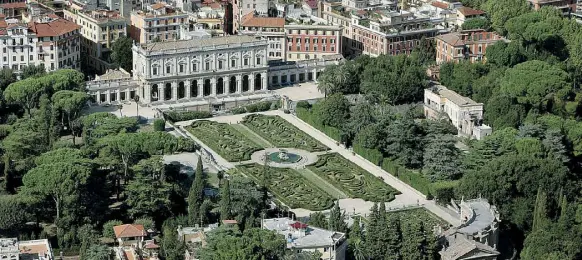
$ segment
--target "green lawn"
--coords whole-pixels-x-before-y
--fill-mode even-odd
[[[393,200],[399,192],[387,184],[379,178],[369,173],[357,165],[335,153],[330,154],[320,155],[318,161],[313,165],[307,167],[313,172],[352,198],[360,198],[368,201],[381,202],[387,202]]]
[[[252,114],[245,117],[242,123],[251,130],[275,146],[281,148],[294,148],[306,150],[312,152],[329,150],[329,148],[320,142],[291,124],[284,119],[278,116],[269,116],[258,114]]]

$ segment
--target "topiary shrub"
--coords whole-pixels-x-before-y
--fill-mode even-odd
[[[171,122],[177,122],[190,120],[199,119],[209,118],[212,117],[212,113],[207,111],[165,111],[164,114],[165,118]]]
[[[237,107],[239,108],[235,108],[231,109],[231,113],[234,114],[242,114],[247,112],[246,108],[244,107]]]
[[[155,119],[153,123],[154,131],[165,131],[165,121],[162,119]]]
[[[310,109],[311,107],[310,103],[306,101],[299,101],[296,105],[297,108],[301,108]]]

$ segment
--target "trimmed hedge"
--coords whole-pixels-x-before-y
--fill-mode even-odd
[[[286,168],[278,168],[268,167],[268,190],[282,202],[291,208],[302,208],[314,211],[318,211],[328,209],[333,206],[333,198],[321,189],[306,179],[294,170]],[[242,165],[237,167],[240,171],[250,176],[257,184],[263,180],[264,166],[255,163],[248,165]]]
[[[382,163],[381,168],[400,179],[400,180],[409,185],[415,189],[428,196],[431,192],[431,182],[421,173],[412,171],[392,161],[387,158],[385,158]]]
[[[228,124],[224,123],[219,123],[212,121],[200,120],[192,122],[191,126],[186,127],[187,130],[201,141],[223,157],[226,161],[241,161],[250,160],[251,154],[262,149],[260,146],[252,141]]]
[[[456,180],[458,181],[438,181],[431,184],[431,193],[435,198],[437,203],[442,204],[448,204],[451,200],[455,198],[455,190],[458,186],[460,181]]]
[[[307,167],[313,172],[352,198],[360,198],[368,201],[379,202],[387,202],[393,200],[397,194],[401,194],[397,190],[385,183],[382,179],[371,174],[355,164],[338,154],[337,153],[320,155],[317,162],[313,165]]]
[[[358,144],[354,144],[353,147],[353,151],[357,154],[361,156],[378,166],[381,166],[383,161],[383,156],[381,152],[375,149],[371,149],[365,148],[361,146]]]
[[[154,119],[153,125],[154,131],[165,131],[165,121],[162,119],[156,119],[155,121]]]
[[[199,119],[203,119],[212,117],[211,113],[207,111],[175,111],[171,110],[173,111],[167,111],[163,112],[164,115],[167,120],[171,122],[177,122],[190,120]]]
[[[280,106],[280,101],[263,101],[261,102],[254,103],[247,105],[231,109],[230,112],[233,114],[239,114],[248,113],[261,112],[265,111],[278,109]]]
[[[313,114],[312,110],[301,107],[297,107],[296,110],[297,117],[304,121],[315,128],[319,130],[325,134],[329,137],[341,143],[341,134],[342,134],[341,130],[334,127],[328,126],[321,124],[317,118],[317,116]]]

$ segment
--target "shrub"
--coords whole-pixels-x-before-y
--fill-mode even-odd
[[[337,141],[341,141],[342,131],[339,129],[321,124],[320,121],[314,113],[310,109],[302,108],[297,108],[296,111],[298,117],[305,122],[322,132],[329,137]]]
[[[165,118],[171,122],[187,121],[188,120],[201,119],[213,117],[211,113],[207,111],[165,111],[164,114]]]
[[[431,191],[432,195],[436,198],[436,202],[444,205],[448,204],[451,200],[455,198],[455,190],[459,183],[459,181],[437,181],[439,182],[432,183],[431,186]]]
[[[296,108],[300,108],[309,109],[311,108],[311,104],[309,102],[302,100],[304,101],[299,101],[298,103],[297,101]]]
[[[102,231],[103,237],[108,238],[115,239],[115,236],[113,228],[115,226],[122,225],[123,223],[122,221],[118,220],[111,220],[104,223],[103,228],[103,233]]]
[[[237,107],[239,108],[235,108],[231,109],[231,113],[234,114],[242,114],[247,112],[245,107]]]
[[[368,160],[376,165],[381,166],[383,160],[383,156],[381,152],[375,149],[371,149],[365,148],[358,144],[354,144],[353,149],[354,152]]]
[[[143,225],[145,230],[147,231],[149,229],[155,229],[155,225],[153,220],[150,218],[141,218],[134,221],[134,224],[139,224]]]
[[[421,173],[409,170],[393,161],[389,160],[388,158],[384,158],[380,167],[389,173],[395,176],[402,181],[427,196],[430,193],[431,185],[430,181],[423,175]]]
[[[165,121],[162,119],[156,119],[155,121],[154,119],[153,125],[154,131],[165,131]]]

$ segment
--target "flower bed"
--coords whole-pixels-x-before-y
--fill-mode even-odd
[[[356,198],[360,198],[368,201],[381,202],[387,202],[393,200],[398,191],[387,184],[379,178],[372,175],[360,167],[344,158],[338,154],[327,154],[319,156],[317,163],[307,167],[312,171],[351,197]]]
[[[279,116],[268,116],[257,114],[251,114],[244,118],[243,124],[275,146],[283,148],[294,148],[306,150],[312,152],[329,150],[327,149],[329,148],[324,145],[307,134],[303,132]]]
[[[331,208],[333,204],[333,198],[328,194],[307,180],[294,170],[286,168],[278,168],[268,167],[268,189],[273,194],[282,202],[291,208],[302,208],[314,211],[319,211]],[[263,180],[264,166],[257,164],[250,164],[236,167],[242,172],[254,179],[255,182],[259,183]]]
[[[190,126],[185,128],[196,137],[213,150],[222,156],[226,161],[243,161],[250,160],[252,153],[262,149],[261,147],[227,124],[223,123],[219,123],[211,121],[202,120],[193,122]]]

